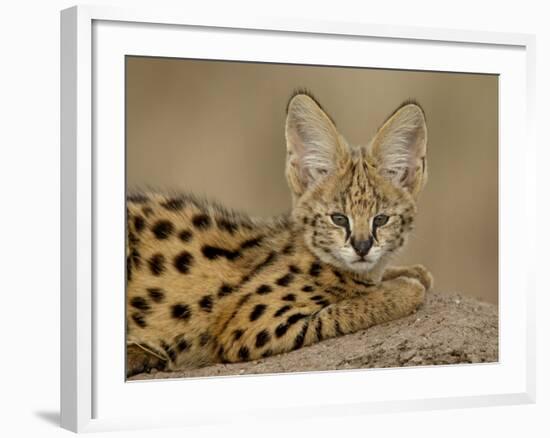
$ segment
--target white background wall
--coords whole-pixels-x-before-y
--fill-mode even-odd
[[[0,379],[0,434],[7,437],[19,436],[42,437],[70,434],[57,428],[59,395],[59,136],[59,10],[72,5],[71,1],[53,0],[48,1],[29,0],[17,2],[3,2],[0,11],[0,191],[0,326],[1,332]],[[550,247],[546,226],[549,222],[549,208],[540,201],[548,198],[547,164],[550,160],[545,132],[550,114],[548,107],[550,71],[550,16],[543,1],[504,2],[496,0],[463,0],[456,2],[417,0],[390,0],[383,2],[333,0],[329,1],[279,0],[272,2],[232,1],[203,1],[199,7],[222,14],[235,14],[240,10],[253,14],[426,26],[536,33],[538,38],[537,79],[537,120],[539,135],[539,243],[538,250],[539,294],[537,299],[538,327],[538,400],[536,405],[369,416],[281,423],[272,425],[242,424],[220,430],[208,427],[200,430],[174,430],[112,433],[106,436],[259,436],[263,437],[322,436],[425,436],[429,437],[524,436],[549,436],[550,427],[546,418],[550,412],[549,351],[550,318],[546,315],[550,303],[543,277],[549,257],[544,249]],[[198,1],[154,1],[157,7],[197,8]],[[128,1],[96,1],[97,4],[135,5],[154,2]]]

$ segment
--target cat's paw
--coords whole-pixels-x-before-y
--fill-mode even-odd
[[[135,344],[128,344],[126,351],[127,352],[126,359],[126,376],[130,377],[136,374],[143,373],[148,373],[153,369],[161,370],[165,369],[166,361],[153,354],[142,346]]]
[[[417,279],[425,288],[427,292],[432,289],[434,281],[432,274],[421,264],[419,264],[408,267],[410,274],[406,276]]]
[[[423,285],[426,291],[430,290],[433,286],[434,281],[432,275],[424,266],[420,264],[408,266],[402,267],[393,267],[389,268],[385,271],[383,276],[383,280],[389,280],[400,277],[405,277],[417,280]]]
[[[400,276],[383,282],[383,294],[386,300],[390,300],[394,305],[401,317],[415,312],[425,301],[426,289],[424,285],[421,281],[411,276]]]
[[[425,295],[428,289],[426,287],[418,278],[414,278],[410,277],[398,277],[406,282],[406,287],[402,288],[403,293],[406,297],[408,302],[412,308],[413,311],[415,311],[424,303],[425,299]]]

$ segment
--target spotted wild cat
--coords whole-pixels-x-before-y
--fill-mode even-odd
[[[426,143],[427,135],[424,113],[417,104],[409,102],[402,105],[385,121],[373,139],[365,146],[350,146],[337,130],[332,120],[310,94],[301,91],[292,97],[287,108],[286,130],[287,150],[286,175],[294,204],[288,215],[270,219],[255,219],[189,195],[173,196],[151,193],[127,196],[127,375],[155,368],[173,370],[221,362],[246,361],[286,352],[412,314],[423,301],[432,284],[431,274],[421,265],[397,268],[386,267],[392,256],[404,243],[413,226],[416,210],[416,200],[427,179]]]

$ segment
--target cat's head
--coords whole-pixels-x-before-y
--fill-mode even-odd
[[[416,199],[427,180],[427,164],[426,155],[427,133],[424,112],[417,103],[406,103],[400,106],[382,125],[372,140],[364,146],[351,146],[338,131],[333,121],[309,93],[298,93],[293,96],[288,105],[286,124],[287,153],[286,174],[293,200],[293,218],[303,226],[304,238],[310,250],[326,263],[361,275],[371,271],[404,244],[406,236],[412,228],[416,209]]]

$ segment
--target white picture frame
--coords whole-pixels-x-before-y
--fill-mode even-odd
[[[246,418],[269,419],[277,415],[303,417],[526,403],[535,402],[534,288],[531,272],[535,231],[535,144],[532,131],[534,100],[534,36],[527,35],[364,24],[247,17],[196,16],[186,11],[134,10],[79,5],[61,12],[61,251],[61,427],[79,432],[228,422]],[[195,379],[148,382],[124,382],[124,319],[123,314],[124,274],[124,55],[159,56],[317,64],[350,65],[368,67],[492,73],[500,75],[499,119],[499,280],[500,354],[499,363],[451,366]],[[512,233],[522,223],[523,234]],[[185,400],[176,397],[184,390]]]

